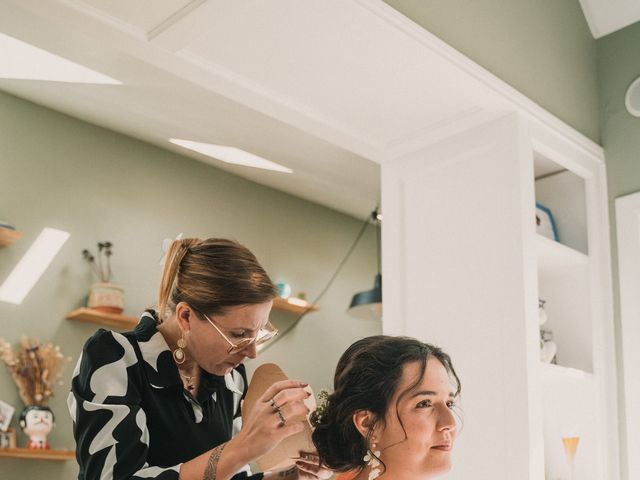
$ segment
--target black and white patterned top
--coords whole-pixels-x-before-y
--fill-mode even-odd
[[[222,377],[203,372],[198,394],[195,398],[185,390],[167,343],[156,328],[157,324],[151,312],[145,312],[134,331],[122,334],[100,329],[86,342],[73,374],[71,391],[67,402],[74,424],[77,460],[79,464],[79,480],[116,480],[143,479],[178,480],[181,464],[231,439],[241,429],[240,402],[246,392],[247,385],[245,369],[243,365]],[[234,478],[247,478],[251,471],[246,467]],[[256,479],[263,478],[261,473],[248,478]]]

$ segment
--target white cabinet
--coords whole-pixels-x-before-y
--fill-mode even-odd
[[[454,468],[447,479],[538,480],[567,477],[562,436],[580,436],[576,464],[576,478],[583,480],[618,480],[618,462],[615,363],[612,314],[605,170],[601,152],[578,145],[528,118],[511,113],[382,165],[383,251],[384,299],[383,328],[386,333],[411,335],[436,344],[450,353],[461,378],[464,424],[455,453]],[[548,320],[544,327],[552,330],[558,348],[557,365],[543,365],[539,358],[538,298],[545,298]],[[558,225],[560,243],[536,234],[535,201],[551,209]]]

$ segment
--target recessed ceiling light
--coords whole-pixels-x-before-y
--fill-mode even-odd
[[[122,82],[61,57],[4,34],[0,33],[0,78],[50,81],[59,82],[94,84],[109,84],[120,85]]]
[[[227,163],[252,167],[257,168],[271,170],[286,173],[292,173],[293,170],[271,161],[245,151],[234,147],[204,143],[197,142],[172,138],[169,142],[203,154]]]
[[[69,233],[59,230],[50,228],[45,228],[40,234],[0,287],[0,301],[16,304],[21,304],[24,299],[57,254],[70,235]]]

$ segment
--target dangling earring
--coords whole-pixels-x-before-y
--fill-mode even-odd
[[[368,477],[368,480],[373,480],[380,476],[381,472],[380,467],[379,469],[380,463],[379,459],[381,451],[376,451],[376,445],[375,440],[371,445],[371,447],[366,454],[363,459],[366,463],[370,470]]]
[[[178,347],[172,352],[174,360],[176,364],[180,365],[184,363],[186,359],[186,355],[183,349],[186,347],[186,341],[184,338],[184,332],[182,332],[181,338],[177,342]]]

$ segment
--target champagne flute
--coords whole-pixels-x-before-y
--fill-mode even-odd
[[[574,480],[575,462],[575,457],[580,438],[579,436],[566,436],[562,438],[562,441],[567,459],[570,469],[570,480]]]

